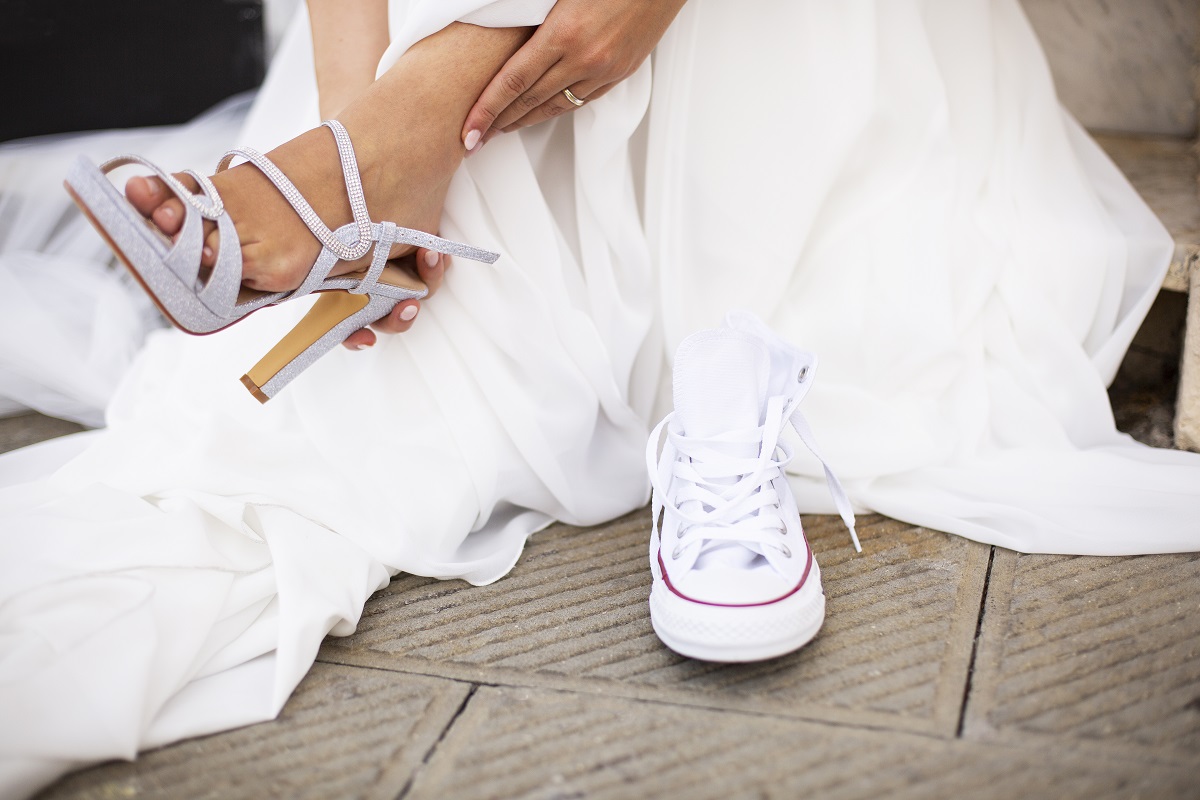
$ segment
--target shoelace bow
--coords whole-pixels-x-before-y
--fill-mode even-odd
[[[792,552],[782,537],[787,527],[780,513],[780,498],[771,485],[795,456],[789,444],[779,441],[785,419],[790,422],[801,440],[823,466],[829,489],[857,552],[861,552],[852,507],[842,486],[817,447],[811,428],[798,407],[798,398],[785,407],[782,397],[769,398],[763,426],[707,438],[689,437],[670,428],[674,412],[662,420],[652,432],[647,449],[647,465],[653,488],[652,516],[657,525],[660,513],[665,514],[664,521],[678,522],[678,533],[671,554],[674,559],[699,542],[698,555],[725,542],[738,542],[770,560],[773,552],[790,559]],[[728,455],[728,445],[761,443],[757,457],[733,458]],[[673,453],[656,464],[658,445],[665,427]],[[673,477],[679,480],[673,504],[667,505],[661,501]]]

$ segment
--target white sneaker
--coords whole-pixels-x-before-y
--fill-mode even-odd
[[[649,550],[653,581],[649,603],[653,627],[661,640],[678,654],[707,661],[742,662],[772,658],[798,649],[814,637],[823,623],[825,602],[818,565],[805,538],[794,498],[783,470],[794,453],[778,438],[789,421],[808,448],[821,460],[835,501],[860,553],[851,505],[837,480],[817,450],[811,431],[797,407],[811,385],[817,362],[815,356],[786,344],[752,314],[736,311],[727,317],[726,327],[698,332],[681,343],[674,364],[674,411],[654,429],[647,448],[647,462],[653,486],[653,531]],[[658,448],[664,427],[668,437],[658,458]]]

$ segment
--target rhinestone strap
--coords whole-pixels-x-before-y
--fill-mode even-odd
[[[339,154],[353,218],[359,235],[359,242],[370,242],[372,230],[371,220],[367,207],[356,158],[350,137],[344,126],[337,119],[330,119],[321,123],[333,132]]]
[[[224,212],[223,203],[215,186],[209,178],[193,170],[189,169],[183,172],[194,179],[211,202],[209,213],[213,220]]]
[[[207,219],[215,220],[224,212],[223,203],[214,185],[207,178],[189,170],[184,172],[195,179],[207,195],[207,202],[187,188],[182,182],[150,161],[136,154],[123,154],[108,160],[100,165],[100,170],[106,174],[119,167],[134,163],[139,164],[149,169],[162,180],[175,194]]]
[[[360,236],[354,245],[347,245],[334,235],[295,186],[274,163],[253,148],[240,148],[227,152],[218,164],[217,173],[226,170],[235,157],[242,157],[259,169],[276,187],[316,238],[341,260],[354,261],[364,256],[371,247],[371,223],[353,149],[348,134],[343,126],[334,119],[322,123],[334,133],[355,225]]]
[[[349,291],[353,294],[367,294],[372,292],[376,287],[377,282],[387,263],[391,248],[396,239],[397,227],[394,223],[384,222],[379,225],[379,234],[375,246],[375,251],[371,266],[356,287]]]

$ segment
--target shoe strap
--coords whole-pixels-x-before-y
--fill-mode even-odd
[[[353,294],[369,294],[376,287],[377,281],[385,268],[393,244],[396,238],[397,226],[390,222],[384,222],[380,224],[374,254],[371,265],[366,274],[356,286],[348,291]]]
[[[184,219],[174,244],[163,260],[166,266],[188,286],[195,286],[198,298],[214,313],[225,314],[235,305],[240,287],[242,268],[240,247],[220,248],[211,274],[201,287],[199,277],[204,240],[203,219],[215,220],[223,241],[236,241],[236,234],[232,224],[224,210],[223,202],[215,186],[209,178],[190,169],[183,171],[200,186],[200,193],[194,193],[178,179],[152,162],[135,154],[124,154],[108,160],[99,166],[103,174],[129,164],[138,164],[152,171],[184,204]]]
[[[219,314],[227,314],[236,306],[241,288],[243,273],[243,264],[240,245],[234,223],[229,214],[223,214],[216,221],[220,243],[216,256],[216,260],[210,276],[204,287],[196,296],[209,308]],[[199,257],[195,263],[199,265]]]
[[[216,168],[218,173],[227,170],[235,156],[243,158],[261,171],[273,184],[321,244],[336,255],[339,260],[353,261],[365,256],[372,244],[372,226],[366,203],[356,159],[349,135],[343,125],[336,120],[328,120],[321,124],[333,131],[355,226],[358,234],[357,240],[352,246],[337,238],[331,229],[323,222],[300,192],[281,170],[268,158],[252,148],[239,148],[226,152]]]
[[[372,223],[370,241],[379,242],[371,266],[366,275],[355,288],[356,293],[371,293],[376,289],[378,276],[386,265],[392,245],[399,243],[407,244],[450,255],[489,264],[495,263],[499,257],[497,253],[439,237],[421,231],[397,226],[392,222]],[[295,299],[321,289],[332,281],[337,281],[336,288],[342,288],[345,277],[331,278],[330,273],[340,259],[330,248],[323,248],[302,285],[281,299]],[[356,230],[352,222],[332,232],[334,236],[343,241],[353,236]]]
[[[302,286],[288,295],[289,299],[306,295],[319,289],[329,278],[329,274],[338,260],[353,261],[366,255],[373,243],[380,242],[386,225],[391,241],[385,246],[378,244],[370,270],[357,289],[363,293],[370,292],[385,264],[392,244],[403,243],[488,264],[494,263],[499,257],[498,253],[441,238],[418,230],[396,226],[392,223],[371,223],[352,142],[344,126],[336,120],[327,120],[322,124],[333,132],[337,146],[345,183],[354,221],[334,231],[328,228],[294,185],[273,162],[252,148],[241,148],[227,152],[218,165],[217,172],[227,169],[234,157],[242,157],[255,166],[273,183],[324,247]],[[352,244],[346,241],[352,232],[358,235]]]
[[[203,196],[194,193],[173,175],[167,172],[152,162],[136,154],[123,154],[103,162],[99,168],[102,173],[106,174],[119,167],[135,163],[149,169],[167,185],[186,205],[198,212],[207,219],[216,220],[224,211],[223,203],[215,187],[209,179],[191,170],[184,171],[201,186]]]

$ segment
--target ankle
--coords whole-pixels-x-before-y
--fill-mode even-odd
[[[447,182],[466,154],[459,137],[462,121],[456,113],[448,111],[428,89],[418,88],[397,98],[370,89],[337,117],[349,132],[364,179],[382,177],[372,174],[380,170],[390,175],[400,172],[400,180],[409,186],[422,187]]]

